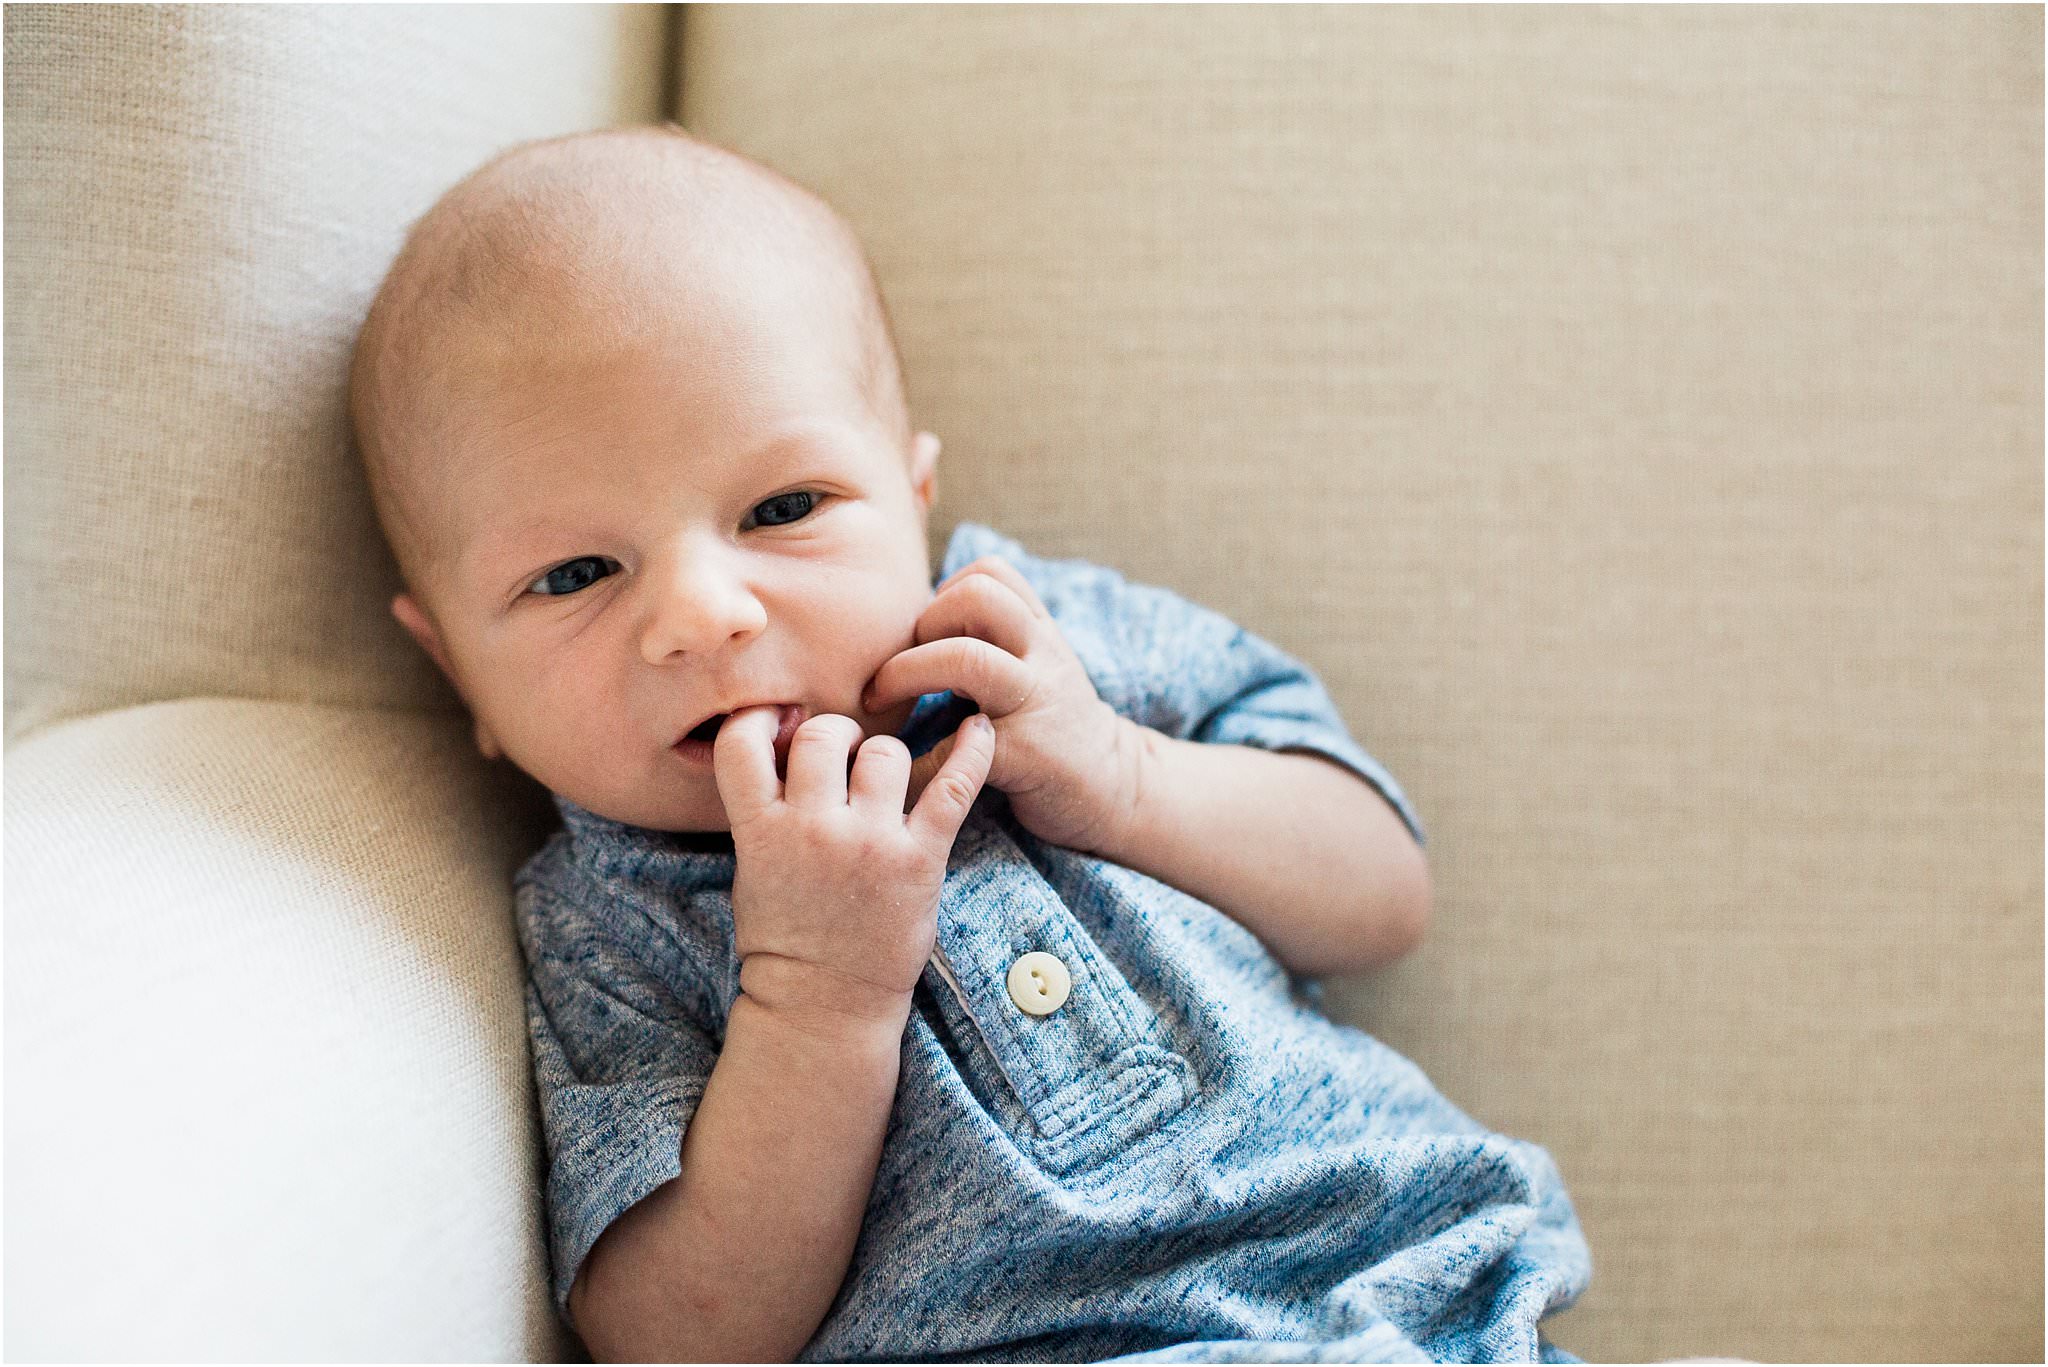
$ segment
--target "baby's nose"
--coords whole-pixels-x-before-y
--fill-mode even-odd
[[[649,664],[665,664],[680,655],[699,656],[712,653],[732,641],[756,635],[766,624],[766,613],[758,597],[744,584],[733,578],[699,572],[686,578],[679,576],[655,588],[641,630],[641,652]]]

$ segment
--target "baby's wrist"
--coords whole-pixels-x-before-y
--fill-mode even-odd
[[[911,1009],[913,985],[902,989],[870,980],[838,968],[767,951],[756,951],[741,958],[740,992],[759,1006],[811,1032],[888,1033],[892,1038],[900,1035]]]
[[[1153,771],[1158,763],[1158,744],[1166,739],[1159,732],[1119,715],[1113,754],[1114,789],[1106,795],[1105,807],[1092,827],[1099,833],[1091,853],[1118,862],[1128,862],[1124,855],[1143,842],[1142,825],[1145,816],[1146,794],[1154,782]]]

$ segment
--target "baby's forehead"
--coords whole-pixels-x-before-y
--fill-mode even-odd
[[[492,203],[464,208],[465,217],[423,243],[422,276],[441,280],[414,312],[418,334],[411,350],[436,353],[417,373],[426,378],[440,372],[437,390],[452,399],[469,390],[527,391],[655,348],[672,357],[732,348],[735,338],[771,330],[800,364],[849,374],[864,394],[883,394],[894,372],[892,340],[866,263],[850,236],[842,243],[772,187],[731,188],[729,175],[693,191],[694,181],[651,188],[650,178],[620,180],[616,168],[602,164],[587,178],[576,165],[553,167],[497,189]]]
[[[836,284],[839,304],[851,303],[866,268],[857,240],[822,200],[762,166],[662,129],[630,129],[515,148],[450,191],[422,225],[421,253],[428,272],[448,276],[452,305],[475,310],[533,302],[553,307],[589,306],[627,317],[650,298],[677,298],[753,274],[783,279],[794,269],[811,278],[810,285]],[[433,269],[437,254],[449,258],[443,270]]]

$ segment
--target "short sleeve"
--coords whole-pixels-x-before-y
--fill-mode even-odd
[[[627,952],[552,893],[528,883],[517,890],[528,939],[527,1013],[536,1084],[548,1154],[547,1199],[553,1294],[566,1321],[570,1286],[598,1237],[619,1215],[679,1174],[681,1141],[718,1054],[709,1030],[689,1017],[671,991]]]
[[[1120,682],[1131,717],[1139,723],[1179,739],[1315,752],[1351,770],[1377,790],[1399,815],[1419,847],[1425,844],[1425,832],[1410,802],[1390,773],[1352,738],[1323,685],[1302,662],[1223,616],[1162,587],[1119,582],[1115,590]]]

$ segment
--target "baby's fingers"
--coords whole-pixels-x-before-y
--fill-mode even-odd
[[[946,763],[927,784],[907,819],[907,827],[930,847],[949,849],[988,776],[996,744],[992,723],[985,714],[976,713],[958,728]]]
[[[866,738],[858,749],[849,783],[849,801],[852,806],[879,816],[901,819],[904,813],[905,794],[912,763],[907,746],[897,736],[877,735]]]
[[[726,718],[714,741],[713,760],[715,781],[730,824],[738,827],[778,800],[781,786],[775,770],[774,739],[779,725],[779,709],[772,705],[758,705],[743,709]]]

